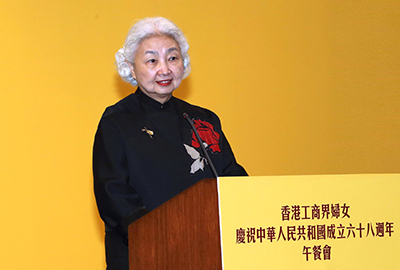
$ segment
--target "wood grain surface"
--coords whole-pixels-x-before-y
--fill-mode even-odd
[[[179,194],[167,202],[136,221],[129,226],[129,244],[130,266],[131,270],[151,269],[196,270],[204,269],[211,270],[217,270],[222,269],[219,216],[217,183],[216,179],[205,179]]]

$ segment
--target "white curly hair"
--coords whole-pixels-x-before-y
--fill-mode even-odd
[[[134,24],[128,33],[123,47],[116,52],[115,56],[117,69],[123,80],[135,86],[137,85],[137,81],[133,77],[129,65],[126,61],[134,64],[135,55],[139,46],[146,39],[155,36],[168,36],[174,39],[179,45],[183,60],[184,70],[183,79],[189,75],[191,70],[190,63],[190,59],[188,53],[189,45],[182,31],[171,21],[162,17],[155,17],[151,18],[145,18],[140,20]]]

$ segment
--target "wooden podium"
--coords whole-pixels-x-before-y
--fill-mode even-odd
[[[204,179],[171,199],[141,218],[129,225],[129,260],[130,269],[173,269],[198,270],[207,269],[218,270],[222,268],[218,196],[217,183],[217,179]]]

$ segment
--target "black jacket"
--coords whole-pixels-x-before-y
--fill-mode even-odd
[[[101,118],[95,138],[93,155],[94,187],[99,213],[105,223],[107,232],[116,231],[126,239],[128,225],[139,217],[155,208],[202,179],[214,177],[201,151],[197,139],[195,139],[189,123],[183,118],[183,113],[187,113],[194,121],[196,127],[205,143],[208,152],[219,176],[248,175],[245,171],[236,161],[229,144],[222,131],[219,118],[211,111],[190,104],[174,97],[164,104],[159,103],[138,90],[112,106],[108,107]]]

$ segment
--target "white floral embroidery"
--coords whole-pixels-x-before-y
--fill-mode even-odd
[[[188,145],[184,144],[185,147],[187,152],[191,157],[194,161],[191,166],[191,170],[190,173],[193,174],[197,172],[197,171],[201,169],[203,172],[204,170],[204,161],[206,161],[205,158],[201,157],[200,153],[194,148]]]

